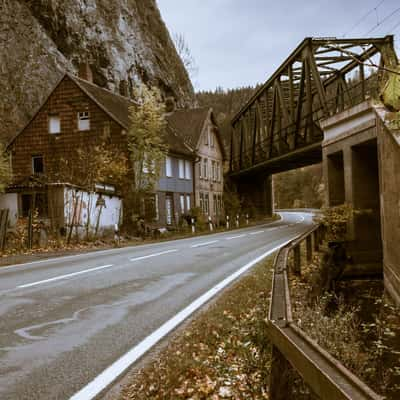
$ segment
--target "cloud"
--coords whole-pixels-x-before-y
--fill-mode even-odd
[[[199,68],[199,74],[197,78],[199,88],[203,90],[211,90],[218,86],[229,88],[251,85],[265,81],[305,37],[330,36],[342,37],[349,30],[369,11],[373,11],[351,32],[351,36],[362,36],[370,29],[375,26],[398,7],[398,0],[385,0],[374,12],[379,0],[334,0],[282,0],[278,2],[269,0],[157,0],[163,17],[170,31],[184,34]],[[400,22],[400,11],[373,30],[372,35],[381,36],[389,33],[389,29]],[[400,24],[397,30],[400,35]]]

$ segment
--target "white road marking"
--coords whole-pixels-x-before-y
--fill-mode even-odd
[[[170,249],[172,250],[161,251],[163,252],[154,253],[149,255],[137,257],[135,258],[131,258],[130,261],[132,261],[132,262],[141,260],[156,257],[162,255],[171,253],[176,252],[179,250],[177,249]]]
[[[246,236],[246,234],[243,234],[239,235],[226,238],[226,240],[231,240],[239,238]]]
[[[89,400],[93,399],[114,381],[137,360],[141,357],[153,346],[185,320],[194,312],[207,302],[219,292],[245,272],[281,247],[293,240],[291,239],[267,251],[255,259],[251,261],[229,276],[201,296],[157,329],[115,362],[88,384],[78,392],[71,397],[70,400]]]
[[[112,267],[114,265],[112,264],[107,264],[109,265],[105,265],[93,268],[83,270],[73,273],[58,276],[44,280],[26,284],[21,285],[17,286],[17,289],[20,289],[32,287],[43,284],[60,280],[65,279],[79,275],[96,271]]]
[[[212,244],[213,244],[219,241],[220,240],[212,240],[214,241],[203,242],[192,245],[191,244],[191,248],[195,248],[205,246]]]
[[[260,231],[252,232],[251,231],[250,235],[256,235],[266,232],[263,230]]]

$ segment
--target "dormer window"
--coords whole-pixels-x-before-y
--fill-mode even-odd
[[[90,129],[90,118],[89,111],[85,111],[81,112],[78,112],[78,130],[81,131],[85,131]]]
[[[57,134],[61,132],[61,128],[60,117],[59,115],[50,115],[48,121],[48,125],[49,133],[52,134]]]

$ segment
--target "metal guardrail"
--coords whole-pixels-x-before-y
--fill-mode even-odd
[[[306,248],[307,260],[311,261],[313,250],[317,251],[323,237],[322,226],[317,225],[281,249],[276,256],[274,266],[273,283],[268,320],[268,334],[273,345],[280,353],[297,371],[315,395],[324,400],[383,400],[384,398],[376,393],[313,340],[294,323],[292,316],[288,277],[288,260],[289,252],[293,251],[294,258],[292,272],[297,274],[301,273],[301,243],[306,240]]]

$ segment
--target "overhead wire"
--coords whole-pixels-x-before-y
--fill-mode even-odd
[[[400,25],[400,21],[398,21],[389,31],[389,33],[391,33],[395,32],[395,31]]]
[[[400,11],[400,7],[396,8],[396,9],[386,16],[374,26],[367,32],[362,36],[365,36],[369,34],[379,27],[394,15],[398,12]]]
[[[377,9],[386,1],[384,0],[380,0],[376,6],[371,9],[360,18],[347,32],[343,34],[343,37],[345,37],[357,27],[370,15],[375,11],[377,14]]]

